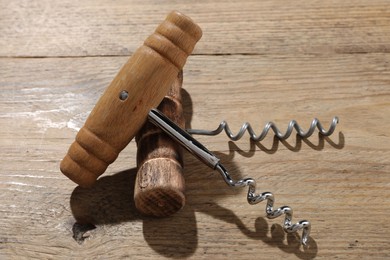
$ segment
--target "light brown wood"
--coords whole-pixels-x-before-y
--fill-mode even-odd
[[[136,136],[137,146],[137,166],[138,170],[134,190],[134,199],[136,208],[145,215],[160,217],[166,217],[175,213],[184,207],[185,203],[185,181],[182,173],[183,169],[183,149],[178,143],[174,141],[160,129],[150,122],[146,122]],[[183,81],[183,71],[179,71],[176,79],[172,84],[166,96],[157,108],[169,118],[183,129],[185,128],[185,120],[181,100],[181,92]]]
[[[0,259],[287,259],[388,259],[390,255],[390,212],[390,148],[390,105],[389,2],[384,0],[302,1],[152,1],[5,1],[0,1],[0,51],[5,57],[0,58]],[[320,138],[315,134],[306,141],[293,136],[282,142],[273,139],[272,134],[260,143],[251,143],[247,138],[231,143],[224,135],[196,138],[218,155],[234,177],[253,177],[258,181],[258,190],[274,192],[277,206],[289,205],[294,209],[294,220],[308,219],[312,222],[311,249],[303,250],[293,235],[286,235],[281,229],[282,219],[265,219],[264,202],[254,206],[246,204],[246,189],[229,189],[218,175],[188,153],[184,153],[186,192],[186,206],[177,213],[162,220],[139,215],[134,204],[134,187],[136,175],[136,144],[132,140],[91,190],[77,187],[59,172],[58,164],[99,98],[128,58],[169,11],[177,9],[192,17],[203,29],[204,35],[185,65],[183,99],[184,113],[192,128],[212,129],[225,118],[234,132],[247,120],[259,131],[271,119],[284,131],[289,120],[295,119],[306,129],[313,117],[318,117],[326,128],[334,114],[341,118],[335,134],[328,138]],[[80,223],[91,222],[97,227],[75,225],[77,219]]]
[[[194,19],[205,32],[194,53],[203,55],[226,54],[280,54],[303,53],[318,54],[329,53],[365,53],[390,52],[390,28],[388,27],[390,16],[388,0],[355,0],[341,1],[337,0],[319,1],[286,1],[276,3],[272,0],[248,0],[237,2],[228,0],[202,1],[198,3],[190,3],[183,1],[160,3],[156,1],[145,2],[140,0],[121,1],[113,5],[104,0],[85,0],[81,3],[73,0],[64,0],[60,2],[32,1],[23,2],[17,1],[5,1],[1,3],[0,35],[5,35],[0,40],[0,56],[31,56],[35,57],[82,56],[107,56],[129,55],[139,46],[166,14],[172,10],[179,10]]]
[[[183,67],[187,58],[191,53],[202,34],[201,29],[189,18],[178,12],[171,12],[166,19],[131,57],[121,69],[110,84],[95,106],[84,125],[77,134],[75,142],[71,145],[67,154],[61,162],[61,171],[72,180],[81,186],[86,187],[92,186],[100,175],[104,173],[110,163],[115,161],[119,154],[133,138],[146,121],[148,111],[158,105],[166,94],[178,73]]]

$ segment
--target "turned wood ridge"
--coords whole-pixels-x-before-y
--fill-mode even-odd
[[[157,28],[154,33],[147,38],[144,43],[131,57],[121,69],[110,84],[91,112],[84,125],[77,134],[76,139],[70,147],[60,166],[61,171],[69,178],[82,187],[89,187],[93,185],[98,177],[105,172],[109,164],[115,161],[118,155],[135,136],[147,119],[147,115],[150,109],[159,105],[185,64],[187,58],[192,52],[197,42],[202,37],[202,30],[190,18],[173,10]]]

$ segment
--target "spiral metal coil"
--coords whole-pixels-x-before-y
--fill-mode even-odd
[[[182,129],[166,117],[160,112],[158,110],[152,109],[149,113],[148,117],[151,122],[160,128],[175,140],[178,142],[191,153],[211,168],[218,171],[221,175],[226,183],[231,187],[248,187],[247,200],[249,204],[256,204],[265,200],[267,201],[266,208],[266,214],[267,218],[272,219],[280,216],[284,214],[285,216],[283,227],[284,231],[290,233],[302,230],[301,242],[304,246],[307,245],[311,228],[310,222],[306,220],[302,220],[295,224],[292,223],[293,210],[289,206],[284,206],[274,210],[274,204],[275,200],[273,194],[269,192],[264,192],[256,195],[256,183],[254,179],[248,178],[237,181],[233,180],[227,171],[222,165],[217,157],[188,133]]]
[[[247,122],[242,125],[239,131],[236,135],[232,132],[227,122],[223,120],[220,124],[217,129],[213,130],[207,130],[189,129],[185,130],[190,134],[205,135],[217,135],[224,130],[226,134],[232,141],[236,141],[242,138],[246,131],[248,131],[250,138],[254,141],[260,141],[264,139],[267,135],[271,128],[275,134],[279,139],[284,140],[289,138],[293,131],[295,129],[300,137],[305,138],[310,137],[314,132],[317,127],[320,134],[324,136],[328,136],[333,133],[339,121],[338,117],[334,117],[328,130],[325,130],[320,122],[316,117],[312,121],[310,127],[307,131],[304,131],[295,120],[291,120],[288,125],[286,132],[283,134],[277,127],[274,122],[268,122],[263,129],[260,135],[256,135],[256,134],[251,125]]]
[[[216,168],[219,172],[227,184],[232,187],[248,187],[247,200],[249,204],[253,205],[261,202],[265,200],[267,201],[266,208],[266,214],[267,218],[272,219],[280,216],[284,214],[285,216],[283,227],[284,231],[288,233],[298,232],[296,231],[302,230],[301,243],[306,247],[308,241],[311,228],[310,222],[306,220],[302,220],[297,223],[293,224],[292,222],[293,210],[288,206],[283,206],[275,210],[273,208],[275,200],[274,195],[270,192],[264,192],[256,195],[256,181],[251,178],[247,178],[237,181],[232,180],[229,174],[221,164],[217,164]]]

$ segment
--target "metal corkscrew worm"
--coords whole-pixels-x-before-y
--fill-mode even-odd
[[[256,181],[251,178],[247,178],[237,181],[233,180],[228,172],[223,166],[218,158],[199,142],[195,139],[186,131],[182,129],[157,110],[153,108],[148,115],[149,120],[178,142],[191,153],[211,168],[218,171],[229,186],[234,187],[248,187],[247,200],[249,204],[256,204],[265,200],[267,201],[266,210],[265,209],[267,218],[272,219],[280,216],[285,215],[283,226],[284,231],[290,233],[302,230],[301,243],[307,245],[311,228],[310,222],[306,220],[302,220],[296,223],[292,223],[293,210],[287,206],[283,206],[274,210],[274,204],[275,200],[272,192],[264,192],[256,195]],[[313,120],[310,129],[305,133],[295,121],[291,121],[285,135],[281,134],[273,123],[268,123],[260,136],[256,136],[249,124],[242,127],[240,132],[236,136],[232,135],[226,123],[221,125],[216,131],[193,130],[189,131],[190,133],[205,134],[219,134],[224,128],[228,136],[233,140],[237,140],[241,138],[247,128],[253,140],[261,140],[267,133],[271,127],[279,138],[284,139],[291,135],[292,129],[295,128],[300,136],[307,137],[311,135],[317,126],[322,135],[330,135],[334,130],[339,119],[335,116],[329,130],[326,132],[317,119]]]
[[[320,121],[316,118],[313,119],[309,128],[307,131],[304,131],[295,120],[291,120],[288,125],[287,129],[284,134],[281,132],[273,122],[268,122],[264,127],[260,135],[256,135],[256,134],[251,125],[247,122],[243,124],[237,134],[233,134],[227,122],[223,120],[220,124],[217,129],[213,130],[207,130],[189,129],[185,130],[190,134],[205,135],[217,135],[223,131],[225,131],[226,135],[233,141],[236,141],[242,138],[246,131],[249,133],[250,137],[253,141],[260,141],[264,139],[267,135],[270,129],[272,129],[274,133],[279,139],[284,140],[290,137],[294,128],[298,135],[303,138],[307,138],[311,136],[314,132],[316,128],[318,129],[320,134],[324,136],[328,136],[333,133],[339,121],[338,117],[334,117],[330,126],[328,130],[325,130]]]
[[[274,196],[271,192],[264,192],[256,195],[256,181],[252,178],[247,178],[237,181],[232,180],[229,174],[225,168],[221,164],[217,164],[216,168],[224,179],[227,184],[232,187],[243,187],[248,186],[247,200],[249,204],[253,205],[261,202],[267,200],[266,210],[266,214],[267,218],[272,219],[280,216],[285,213],[285,220],[284,218],[283,228],[285,232],[290,233],[296,232],[302,229],[301,243],[306,246],[309,236],[311,228],[310,222],[306,220],[302,220],[295,224],[292,223],[292,219],[293,211],[289,206],[283,206],[275,210],[274,211],[273,206],[275,201]]]

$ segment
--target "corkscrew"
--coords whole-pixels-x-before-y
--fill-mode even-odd
[[[225,121],[221,123],[217,129],[212,131],[202,130],[183,130],[179,125],[184,126],[184,121],[180,93],[182,78],[181,70],[202,34],[202,29],[188,17],[173,10],[123,66],[98,101],[60,164],[60,170],[68,177],[82,187],[92,187],[99,176],[104,173],[109,164],[113,163],[119,154],[136,135],[138,147],[137,162],[138,167],[135,200],[136,207],[143,213],[158,216],[167,216],[179,210],[184,204],[184,179],[181,173],[183,167],[181,152],[170,140],[145,124],[147,119],[161,129],[209,167],[218,171],[229,187],[248,187],[247,200],[249,204],[256,204],[266,200],[266,216],[271,219],[284,215],[283,229],[289,233],[302,230],[301,243],[307,245],[311,226],[309,221],[303,220],[296,223],[292,222],[293,210],[287,206],[274,209],[275,198],[271,192],[256,193],[256,182],[252,177],[234,181],[218,158],[189,134],[216,135],[224,131],[231,140],[238,140],[248,131],[252,140],[259,141],[265,138],[271,128],[279,139],[287,139],[295,128],[299,136],[306,138],[313,134],[316,127],[323,136],[332,135],[339,118],[334,118],[329,130],[325,130],[317,119],[313,120],[308,131],[303,131],[295,120],[291,121],[285,133],[281,133],[274,123],[268,122],[258,137],[250,124],[246,122],[235,136]],[[170,88],[170,95],[165,101],[161,102]],[[153,108],[158,106],[166,115]],[[167,116],[173,117],[174,123]]]
[[[247,122],[243,124],[237,134],[234,134],[226,121],[222,121],[218,127],[214,130],[187,129],[186,130],[188,134],[205,135],[214,136],[220,134],[223,130],[231,141],[236,141],[242,138],[246,131],[249,133],[250,139],[256,142],[261,141],[266,137],[271,128],[275,135],[275,136],[282,140],[284,140],[290,137],[294,128],[299,136],[303,138],[307,138],[311,136],[317,128],[322,136],[330,136],[334,131],[339,121],[338,117],[333,117],[330,127],[326,130],[322,125],[320,121],[316,118],[313,119],[308,130],[304,131],[297,122],[298,121],[292,120],[290,121],[284,134],[279,130],[275,123],[271,122],[266,123],[261,133],[258,136],[253,129],[250,123]]]
[[[219,172],[224,180],[229,186],[234,188],[239,187],[248,187],[247,200],[249,204],[253,205],[266,200],[266,217],[272,219],[278,217],[284,214],[285,216],[283,227],[284,231],[290,233],[302,230],[301,242],[303,245],[307,245],[311,227],[310,221],[303,220],[296,223],[292,223],[293,210],[287,206],[283,206],[274,210],[274,206],[275,198],[271,192],[264,192],[256,195],[256,181],[251,178],[247,178],[236,181],[232,179],[229,173],[220,162],[218,158],[199,142],[190,135],[189,133],[182,129],[156,109],[152,109],[148,114],[149,121],[153,123],[178,142],[186,149],[209,167]]]

